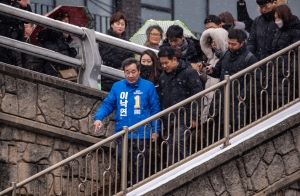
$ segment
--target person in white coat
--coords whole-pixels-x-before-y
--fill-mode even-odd
[[[214,67],[219,60],[220,57],[225,53],[228,48],[228,33],[225,29],[221,28],[211,28],[204,31],[200,39],[200,44],[203,51],[203,52],[207,58],[207,61],[199,66],[199,68],[204,76],[206,75],[206,69],[204,68],[205,64],[206,63],[210,64],[210,66]],[[213,99],[214,93],[215,92],[211,92],[206,94],[206,96],[204,100],[204,108],[203,113],[201,118],[201,122],[204,123],[207,119],[209,109],[208,109],[212,99]],[[218,83],[220,79],[207,76],[206,77],[205,89],[206,89]]]

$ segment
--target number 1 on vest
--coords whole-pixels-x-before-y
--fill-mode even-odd
[[[134,109],[135,108],[140,108],[140,95],[139,97],[138,95],[134,97],[135,101]]]

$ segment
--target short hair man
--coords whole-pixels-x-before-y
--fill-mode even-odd
[[[160,47],[160,49],[167,46],[171,46],[173,48],[180,50],[182,54],[182,58],[184,58],[190,62],[190,63],[194,63],[201,62],[202,60],[202,56],[203,54],[200,46],[199,41],[191,37],[184,37],[183,30],[183,28],[177,25],[171,25],[168,29],[166,33],[166,38],[163,42],[163,43]]]
[[[213,28],[222,28],[221,20],[218,16],[214,15],[209,15],[205,18],[204,23],[206,29]]]
[[[259,60],[261,60],[265,58],[271,54],[270,51],[271,51],[273,39],[276,31],[277,31],[278,27],[275,23],[274,20],[274,13],[273,9],[275,8],[277,4],[277,0],[256,0],[256,1],[259,6],[261,12],[260,16],[256,17],[252,24],[252,25],[248,40],[247,45],[248,50],[254,54],[257,58]]]
[[[257,62],[257,58],[248,50],[245,44],[246,36],[245,32],[240,29],[233,29],[228,31],[228,49],[224,55],[220,59],[215,66],[216,67],[206,66],[207,74],[211,76],[216,78],[220,78],[220,81],[224,81],[225,75],[233,75]],[[239,92],[238,86],[236,81],[233,91],[236,98],[238,98],[234,102],[234,108],[235,118],[237,118],[238,110],[238,102],[243,95],[244,89],[240,89]],[[215,111],[219,118],[221,117],[221,131],[223,127],[223,121],[222,123],[223,116],[218,115],[219,108],[218,101],[216,101],[216,111]],[[243,110],[241,108],[240,113],[240,122],[241,126],[245,126],[245,122],[243,122],[244,116]],[[237,79],[241,86],[241,88],[244,88],[244,79],[245,78],[241,77]],[[235,119],[234,123],[236,124],[232,125],[233,119],[230,119],[231,126],[237,127],[238,123],[238,119]],[[230,112],[232,112],[233,105],[230,101]],[[210,108],[212,110],[214,102],[212,100]],[[221,138],[223,137],[223,131],[220,132]],[[222,113],[224,108],[221,105]],[[241,95],[237,94],[241,91]],[[210,111],[211,115],[214,112]],[[215,122],[219,122],[216,119]]]
[[[131,126],[159,112],[160,111],[159,102],[159,98],[156,92],[156,90],[152,82],[143,79],[139,77],[140,71],[140,66],[134,58],[128,58],[122,62],[122,67],[126,78],[114,84],[106,99],[103,102],[94,117],[95,133],[102,125],[102,120],[114,111],[116,111],[114,119],[116,124],[115,133],[121,132],[123,126]],[[132,168],[133,184],[134,184],[143,179],[143,172],[145,172],[145,176],[147,177],[149,166],[149,153],[150,139],[155,140],[159,137],[158,132],[161,128],[153,121],[151,124],[153,133],[150,133],[150,129],[147,125],[144,131],[144,127],[139,127],[134,133],[129,133],[128,137],[133,139],[133,143],[131,144],[133,147],[133,164]],[[121,138],[116,139],[118,146],[117,156],[118,156],[118,170],[121,174],[122,144]],[[137,157],[140,153],[138,149],[144,149],[144,143],[145,145],[145,151],[143,152],[145,160],[145,166],[143,163],[142,156]],[[144,166],[146,171],[142,171]],[[136,170],[138,164],[138,173]],[[135,180],[138,176],[138,181]]]
[[[199,78],[198,73],[188,64],[190,63],[186,61],[177,57],[176,50],[171,47],[164,47],[159,51],[158,56],[160,60],[162,66],[164,70],[159,79],[159,84],[158,91],[160,98],[161,102],[161,109],[163,110],[172,106],[186,99],[191,96],[195,95],[203,90],[202,83]],[[169,150],[172,151],[173,147],[173,141],[175,144],[175,150],[174,161],[176,162],[184,158],[184,153],[187,157],[189,154],[189,139],[190,135],[184,123],[184,114],[181,112],[179,115],[177,110],[173,112],[176,114],[176,123],[173,118],[168,122],[168,115],[162,117],[164,124],[164,137],[169,133],[176,136],[169,136],[170,139],[168,140],[169,146]],[[192,128],[196,126],[196,118],[198,118],[196,111],[193,110],[192,119],[190,119],[190,104],[186,104],[185,107],[187,122],[192,124]],[[173,157],[169,156],[168,166],[172,164],[172,158]],[[178,143],[180,143],[180,149],[177,149]],[[178,150],[180,150],[180,155],[178,158]],[[180,135],[178,135],[178,129],[180,129]],[[168,155],[172,155],[171,151]],[[200,98],[198,102],[200,105]],[[175,129],[177,130],[173,133]],[[183,144],[186,142],[186,145]]]

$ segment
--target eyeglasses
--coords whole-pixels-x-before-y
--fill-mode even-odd
[[[151,37],[152,36],[160,37],[161,35],[157,33],[150,33]]]

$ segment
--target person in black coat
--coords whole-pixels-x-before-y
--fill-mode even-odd
[[[46,48],[70,57],[76,57],[77,53],[76,49],[69,46],[69,45],[73,40],[69,34],[50,29],[45,29],[41,31],[40,31],[38,35],[38,41]],[[46,74],[58,77],[58,71],[61,70],[69,69],[71,67],[59,63],[53,62],[48,61],[45,65],[44,69]],[[63,12],[59,12],[55,17],[54,19],[59,20],[63,22],[69,23],[70,18],[68,14]]]
[[[158,86],[158,81],[159,77],[163,70],[158,58],[156,54],[151,50],[145,50],[145,51],[141,53],[140,58],[141,70],[140,74],[141,78],[148,80],[149,80],[156,86]]]
[[[6,37],[20,41],[24,40],[23,39],[24,31],[24,22],[6,15],[0,15],[0,35]],[[8,49],[4,47],[0,47],[0,61],[8,64],[15,65],[16,65],[16,52],[12,50]],[[27,0],[23,0],[19,1],[15,0],[11,1],[12,0],[0,0],[0,4],[1,3],[12,6],[13,7],[31,12],[31,8],[29,4],[27,4]]]
[[[202,83],[199,77],[197,72],[193,69],[188,61],[178,58],[177,57],[176,50],[171,47],[163,47],[158,54],[160,61],[164,70],[159,79],[159,85],[157,89],[160,99],[161,110],[168,108],[200,92],[203,90]],[[173,111],[176,116],[176,121],[174,121],[174,117],[172,114],[171,117],[170,122],[168,122],[168,115],[162,117],[163,121],[164,128],[162,140],[166,140],[167,136],[170,138],[167,141],[169,145],[170,155],[173,148],[173,136],[175,133],[175,154],[174,161],[176,162],[180,160],[184,157],[184,153],[187,157],[189,154],[189,139],[190,135],[189,131],[186,131],[190,125],[192,128],[196,127],[196,118],[200,117],[196,115],[196,106],[194,103],[193,108],[192,119],[190,119],[190,103],[184,106],[186,113],[186,125],[184,119],[184,114],[182,110],[179,115],[177,110]],[[178,150],[177,152],[178,141],[180,144],[180,157],[178,157]],[[172,163],[172,157],[169,155],[169,160],[168,164],[171,165]],[[199,98],[197,101],[200,106],[200,100]],[[177,130],[180,130],[179,137]],[[184,142],[187,144],[184,147]],[[176,131],[173,133],[174,128]],[[164,145],[164,151],[166,148]]]
[[[18,52],[16,56],[17,66],[34,71],[42,73],[44,73],[44,60],[41,58],[31,55],[19,52]],[[32,23],[25,23],[24,26],[24,36],[23,41],[29,43],[30,43],[30,41],[29,37],[34,27]]]
[[[247,10],[246,3],[244,0],[238,0],[237,3],[237,20],[243,22],[245,25],[245,30],[249,33],[250,33],[252,24],[253,23],[253,19],[251,19],[249,15]]]
[[[271,48],[272,43],[275,33],[278,28],[274,21],[274,13],[273,8],[275,8],[276,2],[277,1],[271,0],[256,0],[257,3],[260,7],[262,14],[256,18],[253,22],[248,40],[247,45],[248,50],[254,54],[258,60],[261,60],[265,58],[269,55]]]
[[[279,107],[283,104],[288,103],[288,99],[292,102],[294,94],[297,98],[298,94],[298,85],[299,80],[296,74],[296,77],[293,76],[296,71],[297,74],[298,68],[297,64],[298,60],[298,46],[294,50],[295,54],[291,53],[290,58],[290,64],[288,64],[288,59],[289,57],[288,52],[280,56],[283,57],[278,59],[278,72],[276,72],[274,76],[275,82],[273,85],[271,84],[272,80],[271,70],[272,66],[269,66],[269,71],[270,77],[268,81],[270,82],[268,90],[269,94],[269,99],[271,99],[272,93],[272,87],[274,99],[272,99],[276,104],[277,89],[279,93],[278,101]],[[276,7],[274,17],[275,15],[275,22],[279,28],[276,33],[273,40],[272,45],[272,54],[277,52],[283,49],[300,40],[300,21],[298,17],[292,14],[291,9],[286,5],[284,4]],[[290,88],[290,96],[288,96],[288,91]],[[296,92],[295,95],[293,92],[295,87]],[[276,65],[276,60],[274,60],[274,65]],[[282,103],[282,98],[284,99],[284,103]],[[284,84],[282,85],[283,80],[285,80]],[[294,61],[294,57],[296,57],[296,61]],[[284,63],[284,67],[282,67],[282,63]],[[276,82],[278,85],[278,90],[277,87]],[[295,81],[295,86],[293,85]],[[290,87],[288,84],[289,81]]]
[[[161,46],[158,48],[162,49],[163,47],[170,46],[181,51],[182,55],[182,58],[184,58],[190,63],[195,63],[202,62],[203,58],[203,53],[200,46],[199,41],[191,37],[184,37],[183,30],[183,28],[177,25],[171,25],[168,29],[166,33],[166,38],[163,42]]]
[[[243,22],[245,25],[245,30],[249,33],[250,33],[252,24],[253,23],[253,19],[251,19],[248,13],[245,0],[238,0],[237,3],[237,20]],[[277,3],[275,4],[278,5],[285,4],[286,2],[286,0],[277,0],[273,2]],[[260,6],[259,9],[260,10],[261,10]]]
[[[245,44],[246,36],[243,30],[239,29],[233,29],[228,31],[228,49],[225,53],[220,59],[215,66],[216,67],[206,66],[207,74],[211,76],[216,78],[220,78],[220,82],[224,80],[226,75],[233,75],[257,62],[257,58],[248,50]],[[241,99],[246,98],[245,103],[248,108],[249,106],[249,90],[250,84],[244,84],[244,77],[239,77],[234,83],[234,87],[230,91],[230,123],[232,127],[236,130],[245,126],[243,109],[238,110],[238,104]],[[221,124],[220,137],[222,140],[223,134],[223,123],[224,117],[223,113],[224,107],[223,105],[219,106],[219,101],[217,97],[217,100],[211,102],[210,109],[210,114],[213,114],[215,112],[215,122],[218,122],[217,118],[221,118]],[[221,94],[223,98],[224,89],[221,89]],[[234,112],[235,119],[232,118],[232,112]],[[246,96],[244,93],[244,89],[246,86]],[[221,107],[221,114],[219,114],[219,107]],[[240,119],[240,127],[238,127],[238,123],[239,119]],[[238,116],[238,112],[240,112],[240,118]],[[215,110],[213,112],[214,106],[215,103]],[[238,84],[240,84],[240,88],[239,90]],[[222,97],[222,104],[224,100]],[[230,85],[231,89],[232,87],[231,83]],[[235,94],[232,96],[232,92]],[[234,106],[234,111],[232,110]],[[214,127],[218,127],[217,125]]]
[[[123,49],[106,44],[100,42],[99,47],[99,51],[104,65],[117,69],[121,69],[122,62],[126,59],[132,57],[134,57],[134,54]],[[110,19],[110,29],[107,30],[107,34],[111,36],[125,40],[127,40],[125,31],[127,24],[127,20],[124,14],[120,12],[116,12],[118,13],[113,14]],[[113,84],[118,81],[109,77],[101,76],[101,90],[106,91],[110,91],[112,87]]]

